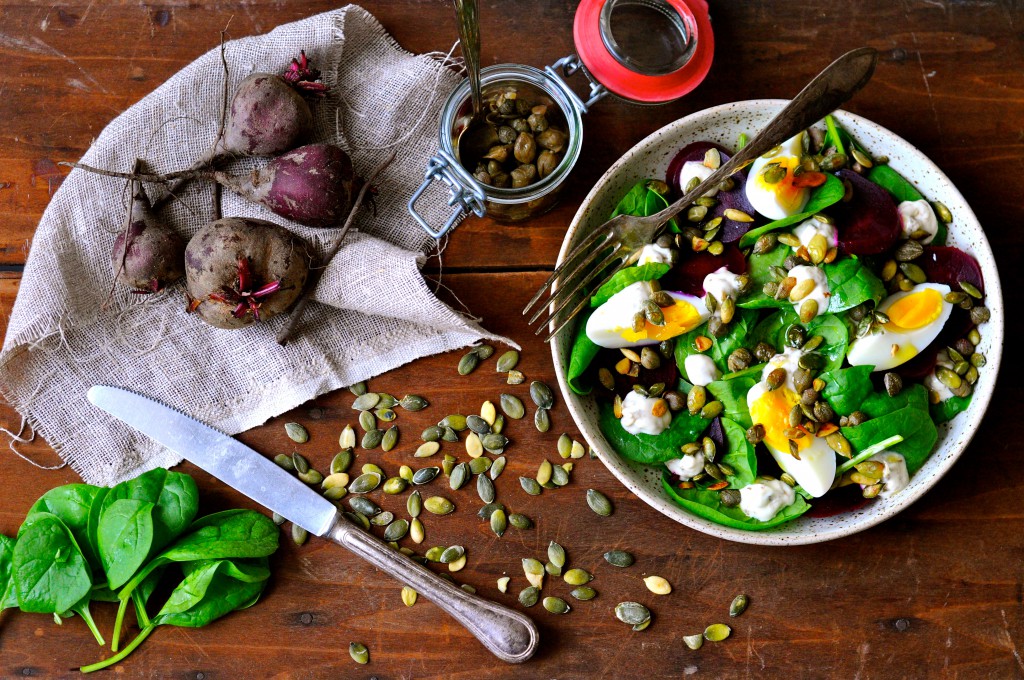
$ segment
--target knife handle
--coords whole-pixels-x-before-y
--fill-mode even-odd
[[[325,537],[361,557],[433,602],[453,617],[476,637],[494,655],[508,663],[522,663],[535,653],[539,641],[538,629],[528,617],[511,609],[469,593],[420,565],[357,526],[340,514]]]

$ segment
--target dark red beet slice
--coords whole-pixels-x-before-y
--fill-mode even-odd
[[[611,370],[615,381],[615,393],[621,396],[628,394],[636,383],[646,388],[659,383],[665,384],[667,390],[674,389],[678,385],[679,373],[674,361],[662,358],[661,366],[656,369],[648,369],[641,367],[638,376],[634,378],[627,375],[623,375],[613,370],[615,363],[622,360],[622,353],[617,349],[602,349],[592,362],[589,369],[595,377],[592,382],[602,394],[612,398],[612,394],[601,386],[596,377],[597,370],[601,367],[606,367]]]
[[[706,276],[722,267],[726,267],[735,274],[745,273],[747,269],[747,263],[741,251],[733,244],[727,244],[722,254],[717,256],[705,251],[695,253],[683,251],[677,264],[665,275],[659,280],[664,290],[681,292],[699,297],[704,296],[703,281]]]
[[[959,281],[966,281],[984,292],[984,281],[980,267],[973,257],[957,248],[953,247],[925,246],[924,254],[915,261],[925,272],[929,281],[949,285],[953,290],[960,291]]]
[[[835,221],[838,233],[840,249],[845,253],[860,255],[876,255],[887,251],[895,245],[901,234],[901,225],[895,202],[886,190],[855,172],[844,169],[836,173],[837,177],[850,182],[853,188],[851,201],[837,203],[826,211]]]
[[[709,219],[713,217],[722,217],[719,238],[723,243],[730,243],[735,241],[752,228],[759,225],[758,221],[748,223],[725,219],[724,212],[728,209],[736,209],[758,219],[757,213],[747,199],[744,189],[747,173],[743,170],[732,175],[737,185],[729,192],[719,191],[715,198],[720,202],[710,212]],[[710,142],[702,141],[690,144],[682,148],[670,163],[666,176],[666,181],[677,198],[682,196],[683,188],[679,184],[679,176],[684,163],[688,161],[702,162],[708,149],[715,148],[720,152],[722,163],[727,162],[732,155],[724,147]]]
[[[718,416],[712,422],[706,434],[709,437],[714,441],[719,452],[728,452],[728,446],[727,446],[721,420]]]

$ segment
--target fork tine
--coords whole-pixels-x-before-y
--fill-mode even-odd
[[[586,257],[573,267],[571,271],[560,276],[559,280],[562,284],[561,288],[572,290],[575,286],[574,279],[583,273],[588,271],[588,266],[601,255],[609,253],[608,248],[613,248],[611,252],[618,252],[620,244],[608,246],[606,241],[599,245],[591,247]],[[553,292],[545,305],[539,306],[528,321],[528,325],[532,325],[544,312],[547,307],[554,303],[559,296],[558,292]],[[601,269],[595,271],[599,273]]]
[[[565,288],[559,289],[552,299],[551,304],[554,308],[545,320],[538,325],[535,334],[539,335],[546,326],[565,308],[572,302],[574,295],[580,291],[586,292],[585,299],[589,300],[590,283],[602,273],[619,255],[621,244],[617,244],[616,249],[587,275],[584,279],[574,286],[571,291]],[[601,285],[610,279],[612,275],[624,266],[626,259],[617,263],[609,274],[602,280]],[[571,312],[574,316],[584,305],[580,304]],[[561,294],[565,291],[564,296]]]
[[[532,307],[536,304],[551,285],[561,273],[567,265],[581,254],[588,251],[589,246],[593,244],[600,236],[610,236],[612,230],[606,224],[596,230],[589,235],[571,251],[560,266],[556,268],[524,308],[522,314],[527,314]]]
[[[549,342],[562,328],[585,308],[589,304],[590,296],[585,296],[562,320],[548,335],[544,340],[545,343]],[[627,260],[623,260],[593,289],[597,290],[612,278],[612,276],[626,265]],[[554,320],[558,312],[556,310],[540,328],[547,326],[550,322]]]

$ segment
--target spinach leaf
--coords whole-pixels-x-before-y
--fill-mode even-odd
[[[782,267],[787,257],[792,253],[792,247],[780,245],[768,253],[750,255],[748,259],[748,274],[751,279],[750,293],[736,301],[739,308],[754,309],[788,307],[792,304],[787,300],[776,300],[764,294],[763,288],[766,283],[774,280],[771,274],[771,267]]]
[[[91,598],[90,594],[86,594],[78,603],[76,603],[69,611],[79,615],[86,624],[92,634],[100,646],[105,645],[105,641],[94,621],[92,617],[89,605]]]
[[[696,487],[689,489],[677,489],[672,486],[667,476],[663,476],[663,486],[669,496],[684,508],[697,516],[722,525],[745,530],[758,531],[775,527],[790,521],[805,513],[811,507],[801,495],[797,494],[794,503],[781,509],[770,521],[764,522],[748,517],[737,507],[725,507],[720,502],[719,492],[700,489]]]
[[[721,401],[724,407],[723,416],[723,424],[727,418],[737,423],[744,428],[751,428],[752,422],[747,401],[747,393],[759,380],[759,376],[739,375],[734,377],[724,378],[708,384],[706,388],[716,400]]]
[[[736,314],[729,326],[728,332],[720,338],[714,336],[706,330],[708,325],[704,324],[681,336],[676,339],[674,354],[676,363],[682,378],[690,382],[685,369],[685,360],[688,355],[697,353],[694,344],[697,337],[703,334],[711,339],[713,345],[704,353],[710,356],[720,371],[724,372],[728,371],[727,359],[730,354],[738,348],[751,346],[749,342],[751,332],[755,326],[758,315],[757,311],[741,309]]]
[[[659,186],[667,188],[664,184],[653,180],[642,180],[632,187],[628,193],[620,201],[609,218],[624,214],[639,216],[647,216],[657,213],[669,205],[665,196],[654,188]],[[678,232],[679,228],[677,220],[673,218],[668,223],[671,232]]]
[[[847,416],[854,411],[859,409],[864,401],[875,391],[870,378],[873,366],[855,366],[850,368],[826,371],[819,376],[827,384],[821,394],[838,415]]]
[[[89,546],[88,553],[92,555],[94,559],[93,564],[98,572],[102,567],[99,558],[99,548],[97,536],[99,522],[105,499],[110,490],[108,487],[101,487],[96,494],[90,506],[87,519],[86,536],[86,541]]]
[[[868,179],[887,190],[893,197],[897,203],[907,201],[916,201],[924,198],[915,186],[888,165],[876,165],[869,170],[867,175]]]
[[[836,203],[843,197],[845,191],[842,181],[830,173],[825,173],[826,179],[825,183],[813,189],[803,211],[786,218],[774,221],[749,231],[740,238],[739,245],[740,249],[752,246],[760,236],[765,233],[798,224]]]
[[[590,314],[586,314],[578,323],[576,334],[572,347],[567,375],[567,381],[571,389],[576,393],[582,395],[590,394],[591,386],[585,382],[583,378],[592,361],[600,351],[601,347],[592,342],[586,334],[586,326]]]
[[[883,282],[854,255],[823,266],[828,282],[830,297],[827,311],[834,314],[849,309],[869,300],[877,304],[886,296],[886,290]]]
[[[5,535],[0,534],[0,611],[9,608],[18,606],[17,595],[14,585],[12,575],[12,560],[15,543],[15,541]]]
[[[670,265],[662,263],[651,262],[643,265],[623,268],[614,274],[611,279],[599,288],[591,297],[590,306],[595,308],[606,302],[616,293],[637,282],[659,279],[669,271]]]
[[[49,513],[38,513],[35,519],[19,537],[14,546],[12,557],[12,572],[19,605],[22,611],[29,612],[59,614],[68,611],[90,592],[92,585],[89,567],[70,531],[57,516]]]
[[[920,468],[931,453],[938,438],[937,428],[932,420],[927,407],[914,403],[871,419],[858,426],[843,428],[843,433],[853,447],[858,451],[876,442],[894,435],[903,436],[903,441],[895,445],[890,449],[903,455],[906,461],[908,471],[912,474]]]
[[[104,499],[101,513],[118,500],[131,499],[153,503],[153,551],[159,550],[172,541],[189,527],[198,510],[198,491],[194,480],[188,475],[169,471],[163,468],[156,468],[137,477],[117,485],[110,490]]]
[[[735,470],[736,474],[728,476],[728,480],[733,488],[741,488],[751,483],[755,480],[757,472],[757,465],[755,447],[746,440],[746,428],[724,416],[721,420],[723,431],[729,451],[720,459]]]
[[[818,335],[824,337],[824,342],[816,351],[828,360],[823,370],[829,371],[837,369],[842,365],[847,353],[849,341],[849,335],[847,327],[843,321],[835,315],[826,313],[819,316],[806,325],[809,338]]]
[[[264,588],[269,577],[269,570],[266,565],[266,558],[260,560],[244,561],[218,560],[190,563],[183,580],[174,590],[161,610],[152,620],[153,625],[172,625],[184,627],[201,627],[232,611],[251,605]]]
[[[114,591],[128,581],[137,570],[142,566],[150,552],[154,539],[154,504],[150,502],[124,498],[115,501],[107,507],[102,514],[98,529],[99,556],[107,577],[108,586]]]
[[[70,484],[51,489],[38,499],[28,512],[25,520],[19,530],[19,536],[33,522],[36,515],[40,513],[49,513],[59,518],[71,532],[83,553],[93,566],[99,566],[98,557],[91,549],[88,532],[88,520],[90,508],[95,500],[106,489],[86,484]]]
[[[947,422],[960,413],[964,411],[969,407],[973,395],[962,397],[954,395],[936,404],[930,404],[930,413],[935,423],[939,424]]]
[[[865,399],[859,409],[871,418],[876,418],[909,406],[922,410],[928,410],[929,402],[927,389],[923,385],[915,384],[903,389],[894,398],[885,392],[874,392]],[[879,440],[885,438],[880,436]]]
[[[600,406],[599,426],[616,451],[630,460],[647,464],[653,464],[680,457],[680,446],[694,441],[709,426],[710,421],[699,416],[695,416],[684,410],[673,413],[672,421],[668,428],[659,435],[631,434],[626,431],[614,414],[612,404],[603,402]]]

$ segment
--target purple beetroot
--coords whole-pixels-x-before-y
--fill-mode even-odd
[[[139,182],[133,182],[134,197],[128,227],[117,236],[111,255],[112,266],[116,281],[131,288],[137,293],[156,293],[184,276],[184,259],[185,243],[177,233],[156,219],[152,214],[148,199]]]
[[[742,253],[733,242],[726,245],[722,254],[717,256],[706,251],[698,252],[683,252],[678,263],[660,279],[662,288],[669,291],[676,291],[699,297],[704,297],[703,281],[706,276],[722,267],[726,267],[735,274],[745,273],[747,269],[747,262]]]
[[[719,203],[708,211],[707,219],[722,217],[719,240],[726,244],[736,241],[752,228],[758,226],[758,222],[739,222],[724,218],[724,212],[728,209],[735,209],[759,219],[757,213],[747,199],[744,191],[747,175],[744,169],[731,176],[735,182],[734,188],[728,191],[719,191],[715,197]],[[703,162],[706,152],[713,147],[718,150],[723,164],[728,161],[732,155],[723,147],[711,142],[702,141],[692,143],[682,148],[670,162],[666,175],[666,181],[676,194],[677,198],[682,196],[686,189],[679,184],[680,173],[686,161]]]
[[[839,179],[850,182],[852,189],[850,201],[839,201],[827,213],[834,219],[838,234],[840,249],[847,254],[860,255],[876,255],[886,252],[896,244],[902,232],[900,219],[893,199],[885,189],[851,170],[842,169],[835,174]]]

